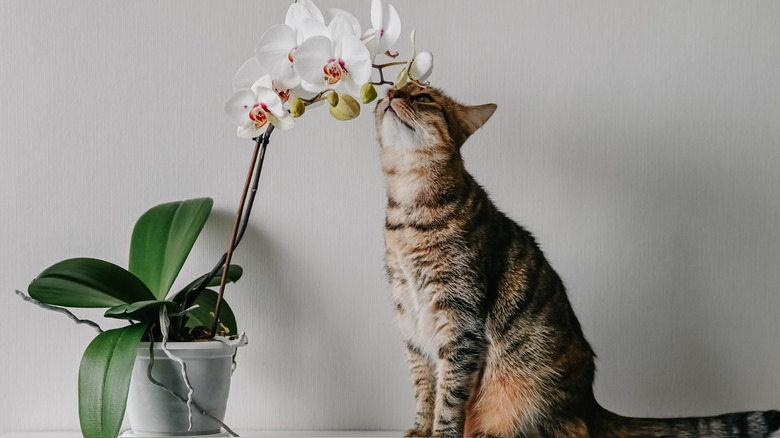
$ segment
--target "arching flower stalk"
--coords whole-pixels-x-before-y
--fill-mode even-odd
[[[366,104],[378,97],[374,86],[393,85],[400,86],[409,81],[425,86],[433,66],[433,55],[429,52],[414,53],[409,61],[395,61],[399,54],[391,52],[401,33],[401,21],[395,8],[378,0],[372,0],[370,11],[371,26],[364,31],[356,17],[345,10],[331,9],[324,14],[311,0],[294,0],[288,9],[283,23],[272,26],[263,34],[254,48],[254,55],[240,67],[233,79],[233,95],[224,106],[228,116],[237,126],[237,135],[242,138],[252,138],[256,143],[240,202],[228,250],[198,290],[202,290],[224,264],[229,264],[233,251],[240,241],[249,219],[270,135],[275,128],[283,130],[291,129],[295,124],[294,118],[301,117],[307,109],[323,104],[327,100],[330,114],[338,120],[352,120],[360,114],[360,102]],[[405,66],[395,82],[386,79],[384,69],[393,66]],[[215,321],[219,321],[219,307],[227,278],[223,278],[215,311]],[[378,61],[379,56],[387,56],[392,60],[384,64]],[[378,72],[379,80],[372,80],[373,69]],[[410,36],[414,47],[415,31]]]

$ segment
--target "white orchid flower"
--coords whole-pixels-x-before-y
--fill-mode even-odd
[[[285,24],[289,25],[294,28],[295,28],[297,24],[306,19],[313,19],[323,24],[324,24],[324,19],[323,15],[317,6],[310,0],[296,0],[288,9],[285,19]]]
[[[323,15],[316,6],[309,0],[299,0],[288,8],[285,23],[272,26],[263,34],[255,47],[255,56],[268,70],[272,76],[282,81],[292,89],[300,83],[300,78],[293,68],[293,62],[294,54],[300,44],[310,37],[317,35],[327,35],[329,29],[325,26]]]
[[[332,23],[335,18],[341,16],[345,18],[347,23],[351,26],[352,33],[359,39],[362,37],[362,28],[360,24],[358,19],[353,15],[347,11],[337,8],[330,8],[326,14],[326,18],[329,24]]]
[[[315,93],[308,92],[300,86],[300,79],[296,74],[292,81],[287,78],[276,79],[269,71],[266,66],[255,57],[247,60],[238,70],[233,79],[233,91],[243,88],[251,88],[257,79],[267,75],[271,77],[271,87],[281,99],[282,103],[286,103],[291,99],[296,98],[309,99],[314,97]]]
[[[367,46],[371,54],[372,63],[378,54],[385,54],[397,41],[401,32],[401,23],[398,13],[392,5],[383,5],[381,0],[372,0],[371,9],[371,20],[373,28],[368,30],[363,36]]]
[[[416,28],[411,31],[410,39],[413,47],[413,56],[404,69],[400,72],[395,84],[398,87],[402,87],[409,79],[419,85],[427,85],[425,82],[431,74],[433,69],[433,54],[429,51],[425,51],[418,54],[416,50],[415,40]]]
[[[255,58],[253,57],[244,62],[233,77],[232,84],[234,92],[242,88],[249,88],[261,77],[268,75],[270,76],[268,69]]]
[[[249,88],[238,88],[233,95],[225,104],[225,111],[230,119],[238,125],[237,135],[242,138],[255,138],[265,133],[269,127],[269,123],[282,130],[288,130],[294,126],[294,121],[291,115],[284,109],[282,101],[277,93],[273,88],[271,77],[267,75],[260,78]]]
[[[369,51],[354,33],[353,28],[348,19],[342,15],[338,15],[330,22],[328,36],[313,36],[302,43],[296,51],[293,62],[295,71],[302,77],[302,86],[306,91],[319,92],[342,84],[348,93],[354,95],[359,95],[360,87],[370,80],[372,65]]]

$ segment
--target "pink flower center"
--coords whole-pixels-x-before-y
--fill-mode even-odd
[[[254,123],[254,128],[261,128],[268,122],[266,114],[268,111],[267,105],[260,103],[262,104],[257,104],[251,109],[249,113],[249,117]]]
[[[324,80],[331,84],[336,84],[347,71],[344,61],[340,59],[331,59],[324,67],[324,74],[325,72]]]
[[[293,61],[294,56],[294,52],[297,50],[298,46],[296,46],[292,48],[288,54],[288,59],[291,63],[295,61]]]
[[[272,85],[274,90],[280,98],[283,103],[287,102],[289,100],[290,96],[290,89],[281,89],[277,88],[277,86],[276,81],[272,81]]]
[[[380,36],[381,38],[384,34],[385,30],[383,29],[381,29],[380,32]]]
[[[289,100],[290,96],[290,89],[283,90],[279,90],[277,89],[275,90],[283,103],[287,102]]]

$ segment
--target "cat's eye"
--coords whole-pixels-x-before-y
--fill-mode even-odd
[[[432,97],[430,95],[426,94],[422,94],[415,96],[414,99],[416,102],[427,103],[432,103],[433,101]]]

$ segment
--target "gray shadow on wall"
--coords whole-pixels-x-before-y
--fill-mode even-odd
[[[260,410],[265,417],[263,423],[279,427],[273,420],[282,417],[285,410],[294,408],[284,404],[299,384],[285,368],[297,366],[303,358],[300,350],[290,346],[302,345],[305,336],[307,321],[301,319],[300,303],[289,293],[285,291],[286,286],[281,267],[287,264],[296,264],[295,254],[288,251],[274,239],[274,234],[262,231],[261,201],[257,200],[243,238],[233,256],[233,263],[244,267],[244,274],[237,286],[232,286],[226,297],[236,314],[240,331],[246,331],[251,342],[245,351],[239,351],[237,374],[241,379],[243,391],[249,394],[263,394],[260,400],[272,400],[280,402],[271,406],[263,406]],[[208,243],[220,257],[224,252],[235,222],[235,212],[214,210],[207,227],[219,231],[209,235]],[[257,409],[257,406],[242,407],[233,402],[231,409]],[[258,417],[259,413],[255,412],[249,418]]]
[[[252,414],[259,422],[273,428],[288,429],[312,427],[328,428],[371,428],[385,423],[386,414],[379,405],[385,389],[363,365],[370,363],[360,345],[374,340],[365,338],[348,322],[354,317],[342,302],[330,295],[338,288],[353,289],[357,287],[347,275],[343,277],[344,284],[338,284],[340,276],[326,271],[344,269],[338,256],[332,261],[318,260],[326,255],[321,251],[306,251],[299,242],[287,242],[283,240],[291,230],[271,231],[272,220],[264,221],[262,211],[254,212],[243,240],[234,257],[234,262],[244,267],[244,277],[227,298],[237,315],[239,325],[250,333],[250,345],[239,364],[243,393],[264,395],[259,399],[275,401]],[[233,226],[234,217],[230,212],[214,211],[208,226],[222,235]],[[214,236],[209,236],[208,243],[221,249],[225,244]],[[387,318],[392,320],[392,309],[388,303]],[[299,419],[297,423],[289,423],[291,417]],[[254,406],[240,409],[258,409]]]

